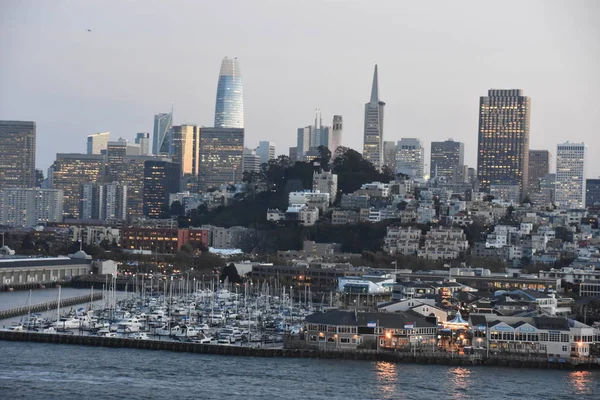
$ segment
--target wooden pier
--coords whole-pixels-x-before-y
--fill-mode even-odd
[[[148,340],[138,340],[130,338],[52,334],[22,331],[0,331],[0,340],[93,346],[115,348],[124,348],[197,353],[203,354],[258,357],[341,359],[352,360],[379,361],[397,363],[412,363],[432,365],[471,366],[496,366],[520,368],[561,369],[587,369],[598,368],[598,364],[568,362],[564,363],[556,363],[550,362],[546,359],[527,359],[493,357],[485,359],[468,356],[450,356],[444,353],[420,354],[367,350],[326,351],[313,349],[298,349],[228,346],[170,341]]]
[[[29,306],[25,306],[4,310],[0,310],[0,320],[28,314],[29,313],[35,313],[44,312],[57,309],[58,305],[58,300],[40,303]],[[104,295],[100,292],[91,295],[87,295],[72,297],[60,300],[60,306],[64,307],[87,303],[93,301],[101,300]]]

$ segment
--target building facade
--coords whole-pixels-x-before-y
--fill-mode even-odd
[[[596,207],[600,206],[600,179],[586,179],[586,192],[585,207]]]
[[[169,155],[170,147],[170,130],[172,125],[173,119],[173,112],[169,113],[159,113],[154,116],[153,143],[153,154],[158,155]]]
[[[171,154],[172,162],[181,164],[181,175],[187,175],[198,176],[199,170],[200,152],[199,154],[200,145],[199,128],[195,125],[180,125],[171,127]]]
[[[243,169],[244,128],[204,128],[203,126],[200,130],[200,170],[199,185],[202,190],[226,184],[234,184],[242,181]]]
[[[61,190],[32,188],[8,188],[0,192],[0,225],[6,225],[16,227],[32,227],[38,224],[42,224],[54,222],[61,222],[63,218],[63,194]]]
[[[430,169],[430,178],[439,178],[443,177],[452,182],[464,181],[464,179],[461,175],[464,167],[464,144],[460,142],[456,142],[449,138],[447,141],[441,142],[431,142]]]
[[[140,155],[149,155],[150,153],[150,134],[148,133],[141,132],[136,134],[135,142],[140,148]]]
[[[328,147],[332,154],[332,158],[334,158],[337,148],[342,146],[343,122],[343,117],[340,115],[333,115],[333,123],[331,133],[330,142]]]
[[[397,143],[396,164],[396,173],[401,173],[407,175],[412,178],[421,179],[424,177],[424,149],[420,140],[415,138],[403,138]]]
[[[214,127],[219,128],[244,128],[243,88],[241,70],[239,62],[236,57],[232,59],[225,57],[222,62],[219,76],[216,99]]]
[[[143,210],[145,216],[152,218],[160,218],[163,210],[171,205],[168,202],[170,193],[175,193],[179,192],[180,175],[180,164],[164,161],[145,161],[144,166]]]
[[[276,150],[274,142],[266,141],[259,141],[259,145],[256,149],[256,153],[260,158],[260,164],[268,163],[270,159],[271,160],[276,158]]]
[[[36,123],[29,121],[0,121],[0,190],[7,188],[30,188],[35,186]]]
[[[395,171],[396,169],[396,159],[397,147],[397,143],[393,141],[384,141],[383,148],[384,153],[383,158],[384,158],[383,163],[392,170]]]
[[[102,154],[102,151],[107,149],[107,145],[110,140],[110,132],[103,132],[99,133],[95,133],[87,136],[87,154]]]
[[[551,157],[549,151],[545,150],[530,150],[529,153],[528,183],[530,192],[535,192],[539,190],[539,181],[548,174],[550,173],[550,165]]]
[[[315,172],[313,175],[313,192],[329,193],[329,197],[330,203],[334,203],[337,195],[338,180],[338,176],[329,171],[324,171],[320,172]]]
[[[243,172],[258,172],[260,169],[261,159],[259,155],[257,154],[255,150],[244,148],[243,151]]]
[[[378,81],[378,69],[376,64],[375,66],[370,101],[365,104],[364,138],[363,141],[363,156],[366,160],[371,162],[379,170],[383,165],[383,153],[384,113],[385,103],[379,100]]]
[[[480,189],[487,192],[492,184],[501,185],[518,185],[521,191],[521,195],[527,191],[528,179],[529,151],[530,125],[530,98],[523,95],[522,91],[518,89],[503,90],[499,89],[490,89],[487,96],[480,97],[479,116],[478,154],[477,177],[480,185]]]
[[[585,204],[586,194],[586,145],[583,143],[572,143],[566,142],[557,146],[557,164],[556,173],[555,202],[557,206],[563,209],[570,208],[583,208]]]

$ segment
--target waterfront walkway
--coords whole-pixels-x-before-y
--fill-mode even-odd
[[[49,311],[58,308],[58,300],[57,300],[26,306],[3,310],[0,310],[0,320],[14,317],[31,313],[36,313]],[[104,297],[102,293],[95,293],[92,295],[87,295],[72,297],[60,300],[60,306],[64,307],[87,303],[94,301],[100,300]]]

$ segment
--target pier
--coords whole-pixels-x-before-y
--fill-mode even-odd
[[[52,334],[22,331],[0,331],[0,340],[94,346],[100,347],[156,350],[217,355],[260,357],[331,359],[377,361],[396,363],[412,363],[432,365],[467,366],[494,366],[518,368],[561,369],[596,369],[598,365],[585,362],[580,363],[570,360],[564,363],[552,362],[545,358],[501,357],[480,358],[467,355],[453,356],[443,353],[419,354],[370,350],[327,351],[311,349],[296,349],[228,346],[170,341],[148,340],[138,340],[129,338]]]
[[[0,310],[0,320],[28,314],[29,313],[36,313],[43,312],[58,308],[58,300],[57,300],[25,306],[4,310]],[[63,307],[76,305],[103,299],[103,294],[100,292],[95,294],[72,297],[60,300],[60,306]]]

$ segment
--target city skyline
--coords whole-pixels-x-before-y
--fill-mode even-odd
[[[311,7],[298,6],[294,17],[282,12],[282,6],[275,5],[270,15],[281,12],[288,28],[278,37],[266,39],[265,48],[290,45],[283,54],[260,51],[255,43],[263,35],[243,22],[244,13],[235,11],[226,15],[239,23],[248,35],[240,44],[237,34],[205,46],[190,46],[186,38],[212,31],[225,20],[221,4],[211,9],[208,23],[190,30],[165,11],[172,7],[155,3],[149,16],[134,15],[138,4],[126,5],[120,18],[101,8],[100,3],[76,4],[65,10],[41,2],[37,10],[29,10],[25,22],[20,17],[27,9],[11,1],[2,4],[1,30],[7,29],[5,52],[8,61],[0,75],[0,119],[37,121],[38,133],[37,168],[46,170],[58,152],[83,152],[83,138],[91,132],[109,131],[133,141],[136,132],[152,131],[150,116],[169,109],[173,101],[178,109],[174,122],[211,126],[213,118],[216,62],[226,54],[237,57],[244,62],[246,147],[255,147],[261,139],[276,142],[279,155],[295,144],[297,127],[303,125],[315,107],[344,116],[344,144],[362,153],[363,106],[373,64],[378,63],[385,77],[379,88],[387,104],[385,141],[417,136],[423,143],[429,160],[429,143],[450,137],[465,143],[465,165],[476,165],[477,99],[487,89],[521,87],[532,100],[530,148],[554,152],[556,144],[569,139],[597,147],[600,139],[594,136],[598,122],[594,94],[600,86],[600,79],[591,72],[598,69],[600,52],[591,39],[598,36],[599,28],[591,23],[598,14],[598,4],[581,2],[568,3],[543,2],[544,13],[540,15],[541,2],[523,4],[517,17],[507,9],[488,14],[485,5],[469,7],[463,15],[447,4],[405,6],[385,3],[372,12],[382,17],[377,22],[385,36],[399,37],[403,57],[384,49],[391,43],[384,37],[375,45],[350,29],[371,7],[358,3],[342,11],[347,22],[339,26],[337,32],[324,31],[322,44],[312,46],[316,56],[304,61],[307,43],[298,40],[315,26],[302,27],[298,19],[310,12]],[[528,39],[523,42],[521,29],[508,30],[479,37],[471,33],[485,25],[503,22],[510,14],[512,27],[528,24]],[[194,59],[180,64],[156,60],[156,47],[168,45]],[[177,28],[167,37],[151,31],[152,20],[166,14]],[[555,25],[567,13],[581,23],[578,31]],[[63,63],[57,68],[45,62],[48,52],[56,52],[58,42]],[[198,6],[178,6],[177,18],[191,18]],[[323,3],[321,9],[324,18],[341,13],[334,3]],[[600,175],[600,160],[590,159],[588,177]],[[126,54],[127,46],[119,42],[123,34],[130,45],[139,47],[134,56]],[[93,64],[108,56],[115,64],[101,69]],[[336,63],[328,63],[325,54],[336,45]],[[27,68],[20,68],[24,55],[33,57]],[[68,61],[75,57],[85,60],[86,68]],[[424,9],[431,10],[430,22],[423,22]],[[85,32],[80,20],[85,20],[93,32]],[[45,36],[31,27],[43,24]],[[272,20],[258,18],[272,30]],[[413,44],[409,38],[420,34],[424,36]],[[435,109],[437,118],[431,118],[428,109]],[[439,68],[441,59],[453,60]],[[142,64],[147,73],[136,73]],[[392,24],[392,14],[398,23]]]

